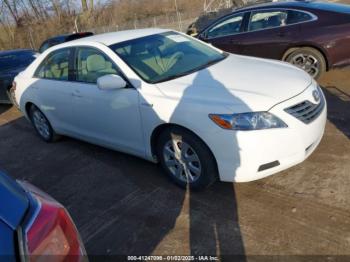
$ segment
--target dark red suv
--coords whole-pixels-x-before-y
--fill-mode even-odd
[[[313,77],[318,78],[325,71],[335,67],[350,65],[350,6],[346,5],[313,1],[295,1],[293,2],[277,2],[252,6],[235,10],[235,11],[216,20],[202,30],[197,37],[223,50],[234,53],[283,60],[292,63],[308,72]]]

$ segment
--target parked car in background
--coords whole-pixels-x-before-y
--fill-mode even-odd
[[[227,15],[218,19],[198,33],[197,37],[221,49],[232,53],[283,60],[298,66],[315,78],[319,77],[324,71],[337,67],[345,66],[350,64],[350,5],[313,1],[292,1],[286,2],[282,1],[238,9]]]
[[[11,103],[11,97],[10,90],[14,78],[17,74],[25,69],[31,62],[35,60],[35,59],[38,54],[33,50],[27,49],[18,49],[16,50],[0,51],[0,103]]]
[[[85,249],[75,225],[66,209],[54,199],[27,182],[21,181],[17,183],[2,172],[0,172],[0,197],[1,201],[0,206],[0,257],[5,261],[45,261],[49,258],[59,257],[60,259],[54,261],[68,261],[77,262],[87,260]]]
[[[326,121],[326,102],[322,92],[315,81],[305,72],[287,63],[229,54],[182,33],[161,29],[145,29],[103,34],[59,45],[44,52],[27,70],[16,77],[14,92],[19,108],[30,121],[41,138],[48,142],[54,141],[58,134],[70,136],[96,144],[142,157],[155,162],[159,161],[170,178],[182,187],[202,188],[208,186],[218,178],[223,181],[247,182],[268,176],[301,162],[313,152],[322,138]]]
[[[47,49],[50,47],[66,42],[90,36],[94,35],[93,34],[92,32],[78,32],[80,33],[66,34],[60,35],[50,38],[46,40],[40,45],[39,52],[42,53]]]

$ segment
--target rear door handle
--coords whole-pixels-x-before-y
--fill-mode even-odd
[[[73,91],[72,94],[73,97],[78,97],[79,98],[83,97],[80,93],[79,91]]]
[[[233,44],[238,45],[242,43],[240,41],[230,40],[230,42],[229,40],[230,44]]]

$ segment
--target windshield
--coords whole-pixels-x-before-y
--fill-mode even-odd
[[[15,68],[23,68],[28,66],[31,62],[35,60],[35,53],[31,51],[27,51],[29,52],[21,52],[11,53],[0,55],[0,71],[4,71]]]
[[[210,47],[205,44],[178,33],[174,32],[165,32],[167,33],[158,34],[131,40],[109,46],[117,54],[145,81],[151,83],[156,83],[165,81],[195,72],[219,61],[225,58],[226,54],[218,51]]]

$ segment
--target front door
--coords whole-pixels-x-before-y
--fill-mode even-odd
[[[244,13],[234,14],[235,15],[228,16],[219,21],[207,29],[203,34],[201,39],[207,42],[220,49],[231,53],[235,53],[239,54],[241,51],[241,39],[240,41],[241,36],[240,34],[243,28]]]
[[[97,85],[97,79],[103,75],[114,74],[121,75],[119,70],[111,59],[99,50],[94,48],[86,47],[77,47],[75,55],[75,81],[72,87],[72,113],[74,117],[75,125],[75,135],[94,143],[113,148],[126,152],[140,155],[144,154],[142,130],[139,108],[139,93],[135,88],[128,86],[122,89],[104,90],[99,89]]]

